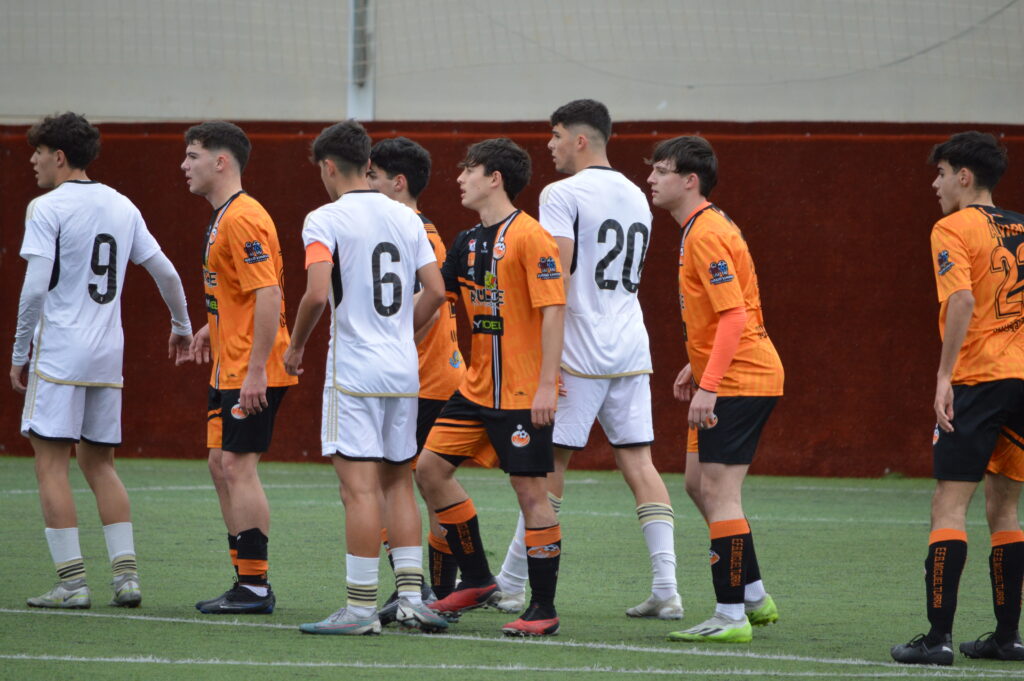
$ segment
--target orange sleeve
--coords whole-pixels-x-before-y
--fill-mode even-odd
[[[744,307],[740,306],[721,312],[708,362],[700,381],[700,388],[710,392],[717,392],[718,386],[728,369],[739,346],[746,321],[746,312]]]
[[[333,257],[329,249],[322,243],[314,241],[306,248],[305,267],[307,269],[313,264],[319,262],[333,262]]]

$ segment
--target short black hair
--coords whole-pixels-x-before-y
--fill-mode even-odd
[[[591,127],[601,135],[605,144],[610,139],[612,128],[612,122],[607,107],[602,103],[592,99],[578,99],[570,102],[556,109],[549,119],[552,127],[561,124],[565,127],[582,124]]]
[[[718,165],[717,158],[711,144],[705,139],[699,136],[681,136],[665,140],[656,145],[652,158],[647,162],[652,165],[660,161],[671,160],[675,162],[675,172],[683,175],[693,173],[698,176],[701,195],[707,198],[717,184],[717,177]]]
[[[427,185],[429,180],[431,168],[431,157],[428,151],[422,146],[406,137],[396,137],[382,140],[373,145],[369,157],[370,161],[386,172],[390,179],[401,173],[405,176],[410,195],[414,198],[418,198]]]
[[[28,143],[34,147],[45,146],[54,151],[61,150],[72,168],[84,169],[98,156],[100,149],[100,132],[81,115],[71,112],[45,117],[30,128],[27,134]]]
[[[991,191],[996,187],[1007,167],[1007,149],[997,141],[995,136],[977,131],[967,131],[952,135],[948,140],[933,147],[928,158],[928,163],[934,165],[944,160],[956,171],[966,167],[974,174],[976,186]]]
[[[330,158],[342,173],[348,174],[363,172],[370,158],[371,140],[364,127],[353,118],[326,127],[312,143],[312,159],[315,164]]]
[[[186,145],[198,143],[206,150],[227,150],[235,159],[238,164],[240,172],[244,170],[250,157],[251,149],[250,141],[242,129],[235,124],[225,121],[207,121],[189,128],[184,135]]]
[[[501,173],[504,191],[511,202],[528,183],[531,175],[531,160],[526,151],[509,138],[494,138],[482,141],[470,146],[463,161],[459,163],[459,167],[468,168],[483,166],[486,175],[491,175],[496,171]]]

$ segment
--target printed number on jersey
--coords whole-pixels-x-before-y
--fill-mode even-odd
[[[1019,317],[1024,309],[1024,284],[1021,277],[1021,269],[1024,265],[1024,241],[1017,245],[1015,254],[1003,245],[997,246],[991,253],[991,269],[993,273],[1004,272],[1004,278],[997,290],[995,304],[996,318]]]
[[[101,293],[98,285],[94,283],[89,283],[88,290],[91,299],[100,304],[108,304],[116,297],[117,285],[117,244],[115,239],[111,234],[101,233],[95,237],[91,259],[91,269],[97,276],[106,276],[106,283],[105,290]],[[103,251],[107,251],[104,257]],[[103,248],[104,244],[107,248]]]
[[[377,244],[372,253],[371,260],[371,267],[373,282],[374,307],[379,315],[386,317],[396,314],[401,309],[402,291],[402,282],[398,274],[392,271],[387,271],[388,264],[400,263],[400,254],[396,246],[389,242],[382,242]],[[386,306],[384,301],[390,301]]]
[[[608,219],[601,224],[597,237],[598,242],[606,245],[611,244],[611,248],[597,264],[595,270],[595,279],[599,289],[614,290],[620,282],[629,293],[637,293],[644,260],[649,242],[649,228],[642,223],[632,223],[626,231],[616,220]],[[621,279],[608,278],[609,273],[613,276],[619,273],[613,264],[625,250],[621,270]]]

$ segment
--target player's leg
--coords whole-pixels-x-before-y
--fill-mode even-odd
[[[686,456],[686,464],[684,476],[684,482],[685,490],[706,523],[707,523],[707,515],[701,495],[701,470],[698,449],[698,429],[690,427],[688,433]]]
[[[428,560],[431,600],[445,598],[455,587],[458,571],[458,565],[444,537],[432,505],[427,504],[428,520]],[[429,434],[446,401],[422,398],[418,398],[416,437],[416,452],[422,452]],[[421,497],[426,498],[421,491]],[[428,595],[425,588],[424,595]]]
[[[208,468],[217,497],[219,506],[226,528],[229,557],[234,574],[234,582],[237,586],[238,578],[237,535],[240,529],[235,523],[231,513],[232,505],[223,468],[223,452],[221,448],[223,440],[223,426],[222,395],[220,391],[210,387],[208,391],[207,440],[208,454]],[[201,604],[210,601],[201,601],[195,605],[199,608]]]

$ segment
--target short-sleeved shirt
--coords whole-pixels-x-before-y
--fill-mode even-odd
[[[650,242],[652,217],[645,194],[621,173],[609,167],[596,166],[584,169],[545,188],[540,199],[540,222],[553,236],[571,239],[575,245],[571,268],[572,280],[567,299],[562,368],[568,372],[582,377],[607,378],[652,372],[648,336],[637,294],[645,256]]]
[[[706,203],[695,211],[683,225],[683,236],[680,250],[679,289],[686,345],[694,380],[699,384],[710,356],[721,312],[742,306],[746,313],[746,321],[738,348],[718,388],[719,396],[777,396],[783,393],[784,374],[781,360],[765,329],[757,279],[750,251],[738,227],[716,206]]]
[[[946,216],[934,225],[931,235],[932,260],[940,305],[939,321],[940,335],[944,335],[949,298],[956,290],[972,291],[975,302],[971,320],[953,372],[952,383],[969,385],[1009,378],[1024,378],[1024,215],[996,207],[973,205]]]
[[[345,193],[335,201],[317,209],[307,216],[302,233],[304,246],[319,244],[331,253],[333,261],[331,280],[332,325],[325,380],[325,385],[355,396],[392,397],[416,397],[419,389],[417,350],[413,335],[413,294],[416,283],[416,270],[437,262],[421,221],[413,210],[373,190],[358,190]]]
[[[419,361],[420,399],[447,400],[458,388],[465,374],[465,363],[458,344],[455,302],[448,299],[438,311],[439,317],[431,329],[417,346]],[[418,213],[440,268],[445,262],[447,251],[434,224],[423,213]]]
[[[27,208],[24,238],[20,253],[21,257],[40,256],[53,260],[51,279],[33,341],[33,370],[46,380],[77,385],[122,387],[123,334],[120,315],[120,301],[128,260],[140,264],[160,252],[160,247],[148,230],[137,208],[125,196],[99,182],[70,180],[32,201]]]
[[[210,380],[211,387],[222,390],[238,389],[242,387],[247,371],[253,340],[256,290],[277,285],[281,290],[280,319],[275,339],[266,364],[268,386],[280,387],[297,383],[297,377],[286,374],[283,363],[283,355],[290,341],[285,314],[283,260],[275,225],[266,210],[248,194],[240,191],[215,210],[207,229],[203,253],[203,274],[213,363]]]
[[[553,238],[535,219],[517,210],[500,224],[489,226],[478,225],[459,234],[449,250],[442,272],[449,299],[454,301],[461,292],[473,332],[471,364],[459,390],[464,397],[481,406],[497,409],[530,409],[538,386],[541,361],[541,307],[565,304],[565,294],[559,266],[559,252]]]

